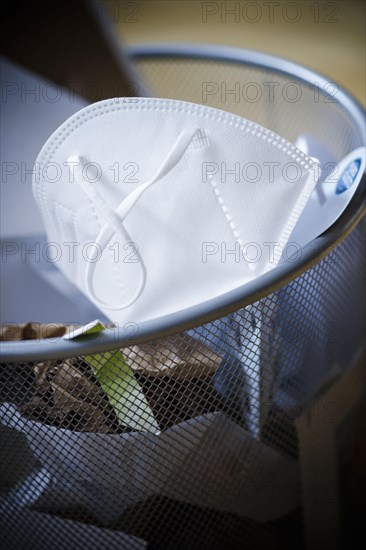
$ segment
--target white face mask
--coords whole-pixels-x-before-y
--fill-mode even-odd
[[[315,185],[317,172],[311,159],[287,141],[261,126],[237,116],[212,108],[174,100],[120,98],[94,104],[82,110],[67,121],[52,135],[39,154],[33,184],[35,196],[42,212],[49,242],[54,243],[56,265],[114,322],[142,321],[159,317],[201,303],[242,285],[272,268],[278,263],[285,245]]]

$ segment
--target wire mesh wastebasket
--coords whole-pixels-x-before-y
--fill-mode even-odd
[[[365,289],[363,179],[348,208],[331,228],[279,266],[249,284],[200,305],[144,324],[129,323],[75,340],[63,340],[63,329],[42,340],[35,331],[31,340],[1,343],[1,508],[4,548],[112,548],[199,549],[284,548],[304,545],[303,506],[296,422],[319,390],[333,377],[347,371],[364,346]],[[365,144],[363,110],[345,92],[322,77],[289,62],[243,50],[179,46],[132,48],[131,57],[152,95],[197,102],[226,110],[260,123],[293,142],[302,134],[309,134],[330,149],[337,162],[355,148]],[[126,424],[121,423],[94,372],[115,358],[116,364],[131,367],[138,390],[124,391]],[[132,422],[141,398],[149,409],[143,429]]]

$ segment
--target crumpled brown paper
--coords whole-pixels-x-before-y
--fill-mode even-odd
[[[56,362],[52,361],[40,362],[35,363],[32,368],[34,376],[34,393],[31,401],[19,403],[18,409],[28,418],[34,420],[40,420],[48,424],[62,428],[88,432],[93,431],[103,433],[116,432],[118,428],[116,416],[103,391],[94,376],[91,368],[80,359],[75,358]],[[1,325],[0,330],[0,340],[5,341],[36,340],[51,338],[61,338],[70,331],[75,329],[79,325],[66,325],[59,323],[51,323],[45,324],[33,322],[26,323]]]
[[[156,377],[161,377],[168,376],[185,379],[198,378],[203,378],[213,375],[221,362],[222,357],[218,354],[197,340],[184,333],[184,338],[181,334],[157,340],[153,342],[134,346],[123,350],[124,355],[129,366],[136,372],[146,375],[152,375]]]
[[[222,357],[197,340],[185,334],[161,339],[150,343],[123,348],[121,352],[138,379],[162,431],[174,424],[203,414],[221,409],[221,400],[214,388],[212,377],[221,362]],[[35,390],[32,399],[27,402],[20,400],[19,410],[29,419],[43,422],[57,427],[85,432],[116,433],[129,430],[119,426],[115,412],[88,363],[78,357],[57,362],[38,362],[32,366]],[[74,329],[75,325],[26,323],[15,325],[7,325],[0,327],[0,339],[14,341],[25,339],[57,338]]]
[[[19,406],[19,410],[27,417],[34,420],[41,420],[49,424],[68,429],[74,429],[80,431],[93,431],[103,433],[116,432],[118,425],[116,416],[103,391],[94,377],[91,369],[79,360],[68,359],[58,364],[51,362],[40,362],[34,365],[33,370],[36,378],[35,383],[36,389],[33,399],[29,402]]]
[[[78,325],[66,325],[59,323],[50,323],[44,324],[33,322],[29,322],[27,323],[5,324],[0,326],[0,341],[7,341],[36,340],[50,338],[55,338],[64,336],[69,331],[74,329]]]
[[[222,361],[222,357],[202,343],[186,334],[179,334],[121,350],[128,364],[135,372],[159,424],[163,430],[168,428],[177,423],[206,413],[216,411],[221,408],[221,398],[214,388],[212,377]]]

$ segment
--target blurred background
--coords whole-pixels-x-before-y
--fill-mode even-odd
[[[336,81],[351,92],[362,104],[366,105],[365,94],[365,4],[362,0],[323,1],[299,0],[292,2],[282,0],[272,1],[226,1],[208,2],[197,0],[147,0],[131,1],[105,0],[104,4],[116,26],[119,37],[127,44],[167,42],[183,42],[217,44],[252,49],[289,59],[309,67]]]

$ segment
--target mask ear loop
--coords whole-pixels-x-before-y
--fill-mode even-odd
[[[137,290],[133,295],[128,297],[128,302],[116,305],[105,302],[96,295],[94,287],[94,274],[99,252],[104,250],[114,235],[120,235],[125,243],[133,241],[123,225],[124,220],[142,195],[148,188],[168,174],[180,160],[197,132],[198,128],[185,130],[181,133],[153,178],[142,184],[131,192],[120,204],[116,210],[112,209],[98,190],[96,185],[85,179],[83,175],[83,169],[89,163],[84,156],[68,157],[68,163],[75,165],[74,175],[76,180],[90,200],[98,213],[106,222],[97,237],[92,254],[87,263],[85,275],[86,288],[91,299],[100,306],[116,311],[127,308],[135,302],[142,292],[146,283],[146,269],[139,252],[134,252],[141,267],[141,279]]]

